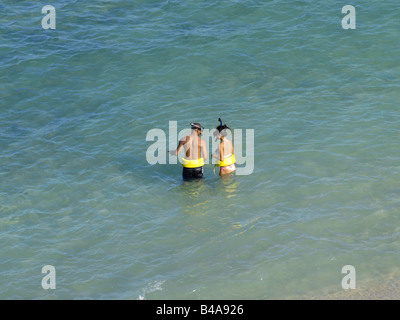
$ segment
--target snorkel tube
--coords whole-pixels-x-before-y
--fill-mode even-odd
[[[217,127],[215,132],[214,133],[216,139],[214,141],[218,141],[219,138],[222,142],[227,135],[227,134],[226,130],[230,130],[230,128],[225,124],[223,124],[221,118],[218,118],[219,123],[221,123]],[[228,156],[222,160],[218,159],[214,167],[214,175],[215,173],[215,168],[218,167],[225,167],[230,166],[236,163],[235,157],[232,151],[232,154]]]
[[[218,136],[220,133],[224,128],[221,118],[218,118],[218,120],[220,123],[219,127],[218,125],[216,129],[218,131],[214,132],[215,137],[215,141],[218,141],[219,140]]]

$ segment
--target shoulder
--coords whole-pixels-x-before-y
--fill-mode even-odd
[[[181,142],[186,142],[190,141],[190,136],[186,136],[180,139]]]

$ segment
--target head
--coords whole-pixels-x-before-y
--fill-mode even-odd
[[[192,123],[190,124],[191,126],[192,132],[195,131],[199,137],[202,133],[204,129],[201,125],[200,123]]]
[[[216,127],[216,132],[215,130],[214,135],[216,139],[216,140],[225,138],[227,135],[227,130],[231,130],[230,129],[226,124],[222,124],[222,121],[219,117],[218,121],[221,123]]]

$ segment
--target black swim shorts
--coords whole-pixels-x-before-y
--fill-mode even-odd
[[[183,167],[183,171],[182,175],[184,179],[199,179],[203,177],[203,173],[204,171],[203,167],[191,168],[189,168]]]

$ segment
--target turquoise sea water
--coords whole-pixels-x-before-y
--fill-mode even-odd
[[[400,130],[400,58],[400,6],[398,1],[224,1],[91,1],[87,3],[72,0],[54,2],[57,20],[56,30],[43,30],[41,24],[43,2],[2,0],[0,22],[0,299],[281,299],[321,292],[326,289],[341,291],[342,266],[353,265],[357,272],[357,284],[398,272],[400,265]],[[147,132],[155,127],[168,131],[169,121],[177,121],[179,130],[187,128],[190,122],[198,121],[208,129],[216,127],[218,116],[234,129],[254,129],[255,165],[253,174],[222,180],[214,174],[212,164],[205,167],[205,180],[183,184],[180,165],[149,165],[146,160]],[[356,7],[357,30],[343,30],[341,8],[348,3]],[[43,265],[53,265],[56,269],[57,289],[45,291],[41,286]]]

